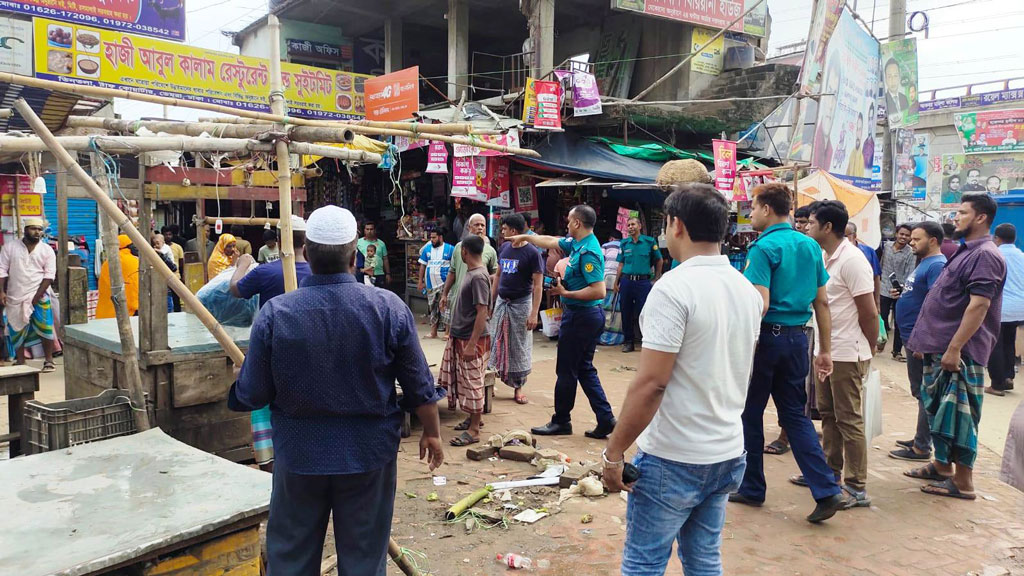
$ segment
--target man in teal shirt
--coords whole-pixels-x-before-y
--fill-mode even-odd
[[[730,495],[729,501],[759,507],[766,497],[766,484],[763,469],[764,432],[763,416],[769,397],[774,399],[780,424],[787,433],[795,459],[818,506],[806,519],[815,523],[831,518],[844,504],[836,478],[828,465],[814,428],[804,409],[806,402],[805,382],[808,372],[808,340],[803,328],[812,315],[812,306],[817,321],[820,349],[814,360],[814,368],[820,380],[832,374],[832,363],[830,355],[831,321],[825,288],[828,279],[820,246],[811,238],[793,229],[789,221],[793,195],[785,184],[773,183],[755,187],[751,217],[752,227],[762,233],[750,246],[744,274],[763,297],[765,312],[754,360],[745,409],[742,415],[747,463],[743,481],[738,491]]]
[[[365,258],[367,246],[372,245],[376,246],[377,263],[374,271],[374,285],[387,288],[391,283],[391,277],[390,268],[387,256],[388,254],[386,244],[377,237],[375,222],[366,222],[364,225],[364,236],[357,241],[357,251]]]
[[[561,297],[563,308],[557,351],[555,398],[555,412],[547,425],[531,429],[533,433],[539,435],[572,435],[571,414],[575,401],[578,381],[597,416],[597,428],[584,433],[588,438],[605,439],[614,429],[616,421],[593,363],[597,343],[604,328],[604,313],[601,305],[606,294],[604,279],[604,259],[601,245],[592,232],[598,218],[594,209],[586,205],[578,205],[570,211],[568,219],[569,238],[525,234],[507,238],[513,242],[528,242],[540,248],[549,250],[557,248],[568,255],[569,261],[563,278],[549,290],[551,294]]]
[[[661,278],[663,264],[661,252],[656,239],[650,236],[641,235],[641,225],[638,218],[630,218],[627,225],[628,236],[621,241],[621,249],[617,258],[619,263],[614,289],[619,295],[622,318],[622,332],[624,336],[622,351],[626,354],[635,350],[634,341],[637,324],[636,320],[646,303],[647,297],[652,288],[651,276],[653,267],[656,281]]]

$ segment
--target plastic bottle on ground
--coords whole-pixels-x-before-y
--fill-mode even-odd
[[[496,556],[498,563],[514,569],[524,569],[528,570],[532,568],[533,564],[532,559],[511,552],[504,555],[500,554]]]

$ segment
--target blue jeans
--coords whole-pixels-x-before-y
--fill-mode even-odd
[[[678,554],[686,576],[719,576],[723,574],[720,550],[722,528],[725,522],[727,496],[739,486],[745,467],[745,456],[709,465],[685,464],[664,459],[639,451],[634,461],[641,475],[628,499],[626,540],[621,571],[624,576],[664,575],[674,541],[678,540]]]
[[[739,493],[749,499],[760,502],[765,501],[766,485],[763,468],[763,453],[764,445],[763,416],[769,397],[774,400],[780,424],[787,433],[795,460],[808,483],[815,501],[841,493],[833,472],[826,463],[824,453],[812,423],[805,413],[807,399],[805,383],[809,368],[808,357],[808,341],[802,326],[781,327],[763,324],[755,354],[746,404],[742,416],[745,446],[747,453],[747,467]]]
[[[613,413],[600,382],[597,370],[592,364],[597,344],[604,327],[605,319],[603,310],[599,305],[587,308],[564,308],[561,321],[557,348],[555,396],[555,411],[551,421],[558,424],[568,424],[571,420],[571,412],[575,403],[578,382],[588,399],[599,424],[609,424],[613,418]]]
[[[621,310],[622,330],[624,337],[624,343],[630,343],[634,342],[638,322],[637,318],[645,305],[648,296],[652,288],[651,280],[633,280],[621,278],[619,288],[619,294]]]

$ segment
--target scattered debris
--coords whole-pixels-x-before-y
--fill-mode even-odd
[[[426,501],[431,502],[435,502],[439,500],[439,496],[438,496],[437,492],[432,492],[426,496]]]
[[[444,486],[447,484],[447,480],[445,476],[434,476],[433,479],[433,485],[436,486]]]
[[[411,499],[417,498],[417,494],[416,493],[407,491],[407,492],[404,493],[406,497],[407,497]]]
[[[532,509],[528,509],[521,512],[517,515],[513,517],[513,520],[529,524],[536,522],[549,515],[547,512],[539,512]]]
[[[485,459],[496,460],[494,456],[496,449],[486,443],[485,445],[473,445],[468,447],[467,450],[466,455],[469,460],[476,461],[480,461]]]
[[[501,493],[500,498],[501,502],[510,502],[512,499],[511,491],[510,490],[506,490]]]
[[[491,525],[505,523],[506,519],[503,514],[475,507],[469,510],[469,513],[476,519],[478,523],[483,524],[485,523]]]
[[[467,496],[450,507],[445,514],[445,519],[450,521],[454,520],[478,502],[486,497],[490,494],[491,489],[489,486],[480,489]]]
[[[537,452],[536,449],[529,445],[513,444],[505,446],[500,449],[499,454],[502,458],[514,461],[525,462],[529,462],[534,459]]]
[[[592,522],[593,522],[593,515],[589,514],[584,514],[581,518],[581,523],[584,524],[588,524]]]
[[[503,482],[499,482],[488,484],[489,487],[494,490],[501,490],[537,486],[559,485],[560,477],[551,477],[549,478],[538,478],[523,480]]]
[[[634,367],[624,365],[620,365],[619,367],[611,369],[611,372],[615,373],[630,372],[634,372],[638,370]]]
[[[580,480],[578,484],[581,493],[585,496],[592,497],[604,495],[604,487],[601,481],[593,476],[589,476]]]

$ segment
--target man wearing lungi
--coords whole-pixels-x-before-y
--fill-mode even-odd
[[[953,238],[961,242],[926,297],[907,345],[914,353],[923,355],[923,374],[922,401],[929,418],[934,450],[934,461],[923,467],[904,472],[908,477],[934,481],[920,489],[927,494],[970,500],[976,499],[973,482],[973,468],[977,454],[978,434],[984,387],[984,368],[999,335],[1004,282],[1006,278],[1006,263],[989,234],[997,209],[996,201],[986,193],[964,194],[955,219],[956,228]]]
[[[515,402],[525,405],[528,401],[522,390],[532,369],[532,355],[533,331],[536,327],[542,295],[544,266],[539,249],[524,241],[506,241],[499,250],[499,265],[494,289],[495,303],[490,332],[493,336],[490,361],[489,365],[503,382],[514,389]],[[501,234],[506,239],[526,232],[526,222],[521,214],[510,214],[503,217],[501,223]]]
[[[484,377],[491,347],[487,329],[487,320],[491,294],[491,280],[483,261],[484,239],[472,234],[461,242],[462,259],[468,268],[461,284],[458,299],[453,309],[449,336],[440,368],[439,385],[448,391],[449,408],[454,409],[456,402],[470,417],[455,428],[463,433],[450,441],[452,446],[460,447],[478,442],[485,397]]]
[[[49,289],[55,278],[56,270],[56,256],[52,248],[42,241],[44,222],[41,218],[24,218],[24,235],[22,239],[5,244],[0,252],[0,301],[4,306],[6,317],[6,333],[10,355],[16,356],[17,364],[25,364],[25,347],[41,342],[45,355],[42,372],[53,372],[55,368],[53,358],[55,343],[54,318]]]
[[[429,322],[431,327],[429,338],[437,338],[438,328],[444,329],[447,324],[441,312],[440,304],[444,285],[450,270],[454,249],[452,245],[444,242],[444,229],[437,228],[430,231],[428,243],[421,249],[419,259],[419,272],[418,291],[426,294],[428,305]]]

